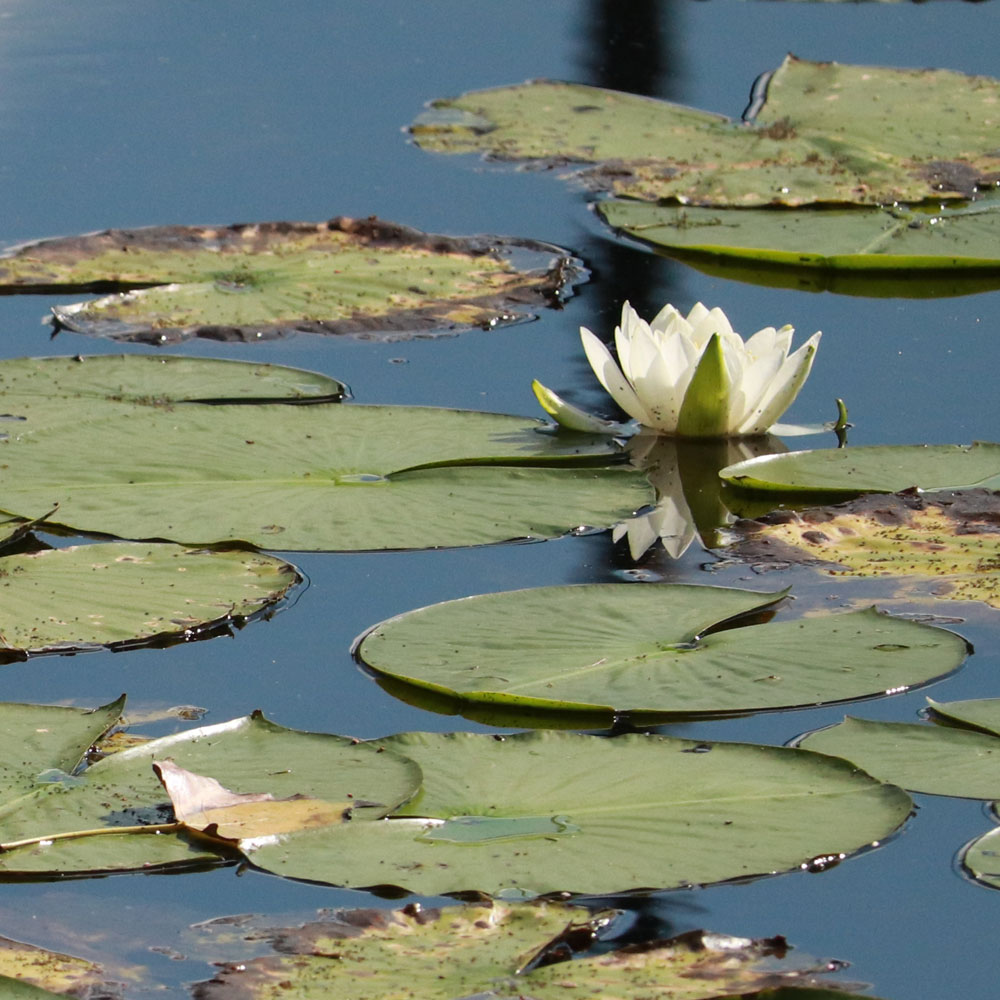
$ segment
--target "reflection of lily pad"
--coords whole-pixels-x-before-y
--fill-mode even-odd
[[[262,939],[271,945],[269,954],[224,966],[211,981],[194,987],[199,1000],[231,1000],[237,995],[250,999],[276,996],[275,984],[297,996],[322,996],[331,1000],[457,1000],[462,997],[498,998],[515,996],[546,1000],[575,995],[641,1000],[659,997],[674,1000],[702,1000],[734,994],[750,999],[772,985],[817,984],[830,981],[813,974],[825,968],[788,948],[784,938],[753,940],[695,931],[672,938],[594,954],[591,948],[600,932],[604,938],[616,913],[591,915],[584,909],[553,903],[494,905],[344,911],[295,927],[258,927],[261,921],[243,922],[238,931],[244,942],[259,951]],[[211,922],[199,928],[203,935],[215,929]],[[221,928],[231,937],[233,926],[224,922]]]
[[[229,623],[239,625],[280,599],[301,579],[292,565],[272,557],[237,551],[196,551],[169,544],[103,543],[0,557],[0,586],[4,598],[0,610],[0,655],[71,651],[96,646],[141,643],[154,639],[193,638]]]
[[[645,504],[652,493],[642,474],[617,463],[619,452],[605,439],[540,433],[542,422],[510,416],[419,407],[387,407],[329,404],[290,406],[281,401],[219,405],[203,394],[210,379],[228,363],[240,371],[220,382],[221,403],[242,399],[240,378],[253,384],[255,365],[188,360],[174,379],[174,362],[156,369],[147,358],[47,359],[0,363],[5,408],[18,419],[0,423],[9,436],[1,442],[0,509],[29,518],[60,504],[53,521],[76,529],[133,538],[164,538],[199,544],[237,538],[266,548],[351,550],[450,546],[558,536],[578,526],[606,527]],[[284,381],[300,379],[310,393],[317,376],[285,369]],[[187,376],[193,377],[195,400],[185,395]]]
[[[868,495],[836,506],[812,508],[796,513],[777,511],[754,522],[741,522],[736,529],[747,537],[731,550],[749,561],[819,561],[829,574],[863,577],[902,577],[905,583],[928,578],[934,581],[933,595],[953,600],[978,600],[1000,609],[1000,493],[983,490],[960,492],[947,491],[927,494]]]
[[[964,489],[975,487],[1000,488],[1000,443],[977,442],[967,446],[959,445],[873,446],[805,451],[759,457],[723,468],[719,474],[726,483],[747,491],[777,493],[856,495],[866,493],[894,493],[914,487],[925,490]]]
[[[855,271],[920,270],[983,269],[995,272],[1000,265],[1000,203],[995,199],[955,210],[938,208],[934,215],[899,207],[814,210],[714,208],[653,204],[631,200],[613,200],[600,203],[599,213],[610,226],[627,234],[673,252],[750,260],[770,264]]]
[[[891,782],[914,792],[981,799],[1000,799],[1000,738],[979,732],[921,724],[872,721],[849,717],[844,722],[809,735],[796,743],[800,747],[846,758],[877,778]]]
[[[926,682],[958,668],[966,654],[965,640],[945,630],[891,618],[873,609],[742,628],[718,629],[719,624],[738,615],[764,608],[783,596],[702,586],[605,584],[520,590],[450,601],[403,614],[374,627],[359,644],[358,657],[372,669],[393,679],[468,703],[572,711],[604,709],[609,719],[616,714],[670,716],[682,714],[718,715],[861,698]]]
[[[107,756],[78,776],[55,780],[49,757],[25,760],[20,748],[8,750],[4,759],[22,761],[0,791],[4,849],[0,855],[0,875],[25,874],[45,875],[137,870],[217,862],[227,852],[217,837],[206,842],[175,826],[172,807],[151,766],[153,761],[169,758],[182,767],[213,778],[239,793],[269,793],[275,800],[304,795],[337,806],[340,814],[349,802],[352,825],[362,825],[393,810],[415,794],[421,781],[420,767],[399,754],[337,736],[288,730],[255,715],[152,740]],[[47,710],[53,726],[66,710]],[[36,709],[36,725],[46,719],[45,710]],[[0,748],[15,747],[13,733]],[[121,703],[107,709],[121,711]],[[80,756],[90,747],[82,744]],[[30,839],[24,846],[10,846]]]
[[[436,101],[410,128],[422,148],[446,152],[482,152],[500,158],[597,165],[585,174],[587,184],[620,195],[652,201],[671,198],[691,204],[749,206],[822,202],[857,202],[876,205],[973,195],[977,185],[992,186],[1000,171],[994,108],[1000,94],[1000,82],[943,70],[908,70],[809,62],[789,56],[768,80],[765,99],[750,125],[740,125],[720,116],[623,93],[547,81],[469,93],[453,100]]]
[[[294,844],[266,845],[249,855],[253,863],[276,874],[354,887],[393,884],[427,896],[468,889],[496,893],[535,894],[564,890],[595,894],[647,887],[671,887],[797,869],[821,854],[850,853],[882,839],[907,818],[911,800],[897,788],[877,782],[845,762],[791,749],[747,744],[703,743],[641,734],[609,738],[545,731],[513,735],[412,733],[373,743],[415,760],[424,775],[421,793],[387,820],[362,825],[344,824],[319,834],[303,833]]]
[[[209,228],[173,226],[126,231],[116,230],[25,245],[0,255],[0,287],[16,291],[49,291],[68,288],[138,290],[54,309],[57,325],[79,332],[164,345],[196,335],[210,339],[256,341],[299,331],[394,338],[493,325],[529,316],[533,310],[557,303],[563,291],[583,274],[579,264],[565,252],[545,244],[494,237],[457,238],[432,235],[376,219],[354,220],[341,217],[326,223],[266,223]]]

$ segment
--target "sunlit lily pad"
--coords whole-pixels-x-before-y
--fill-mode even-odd
[[[276,874],[358,888],[388,884],[426,895],[468,890],[497,894],[531,895],[563,890],[590,894],[706,883],[809,866],[817,855],[848,854],[881,840],[905,821],[911,802],[898,788],[877,782],[844,761],[790,749],[746,744],[704,743],[642,734],[610,738],[546,731],[504,737],[465,733],[412,733],[373,743],[416,761],[424,776],[420,795],[383,822],[343,825],[315,834],[304,832],[292,843],[263,846],[249,855],[253,863]]]
[[[356,655],[371,669],[401,682],[473,704],[526,706],[553,711],[605,710],[609,718],[626,713],[633,716],[720,715],[860,698],[908,688],[955,670],[967,655],[966,641],[951,632],[883,615],[874,609],[723,630],[717,626],[738,615],[764,608],[785,596],[704,586],[601,584],[511,591],[456,600],[405,613],[373,627],[360,642]]]
[[[157,538],[193,544],[239,539],[263,548],[337,550],[413,548],[483,544],[513,539],[554,537],[581,526],[608,527],[653,499],[646,477],[624,465],[619,450],[605,438],[542,433],[542,422],[505,415],[415,407],[389,407],[325,404],[292,407],[283,400],[252,405],[227,402],[238,395],[238,378],[220,383],[221,404],[203,396],[208,380],[227,362],[211,362],[193,381],[196,402],[185,394],[185,379],[173,379],[173,363],[156,370],[145,357],[46,359],[0,363],[5,408],[14,418],[0,426],[9,436],[0,442],[0,509],[31,519],[59,504],[53,522],[73,529],[132,538]],[[287,370],[286,381],[300,377],[310,390],[318,377]],[[232,362],[251,383],[256,367]],[[178,375],[202,364],[191,358]],[[138,368],[134,386],[129,373]]]
[[[691,254],[743,259],[768,264],[871,272],[960,269],[995,271],[1000,265],[1000,201],[994,199],[955,209],[936,207],[934,214],[901,207],[851,208],[816,210],[713,208],[653,204],[631,200],[617,199],[601,202],[597,209],[608,225],[638,239],[683,255]]]
[[[846,758],[876,777],[891,782],[914,792],[980,799],[1000,799],[1000,740],[995,736],[973,731],[921,724],[873,721],[848,717],[844,722],[809,735],[796,744],[801,747]]]
[[[1000,443],[976,442],[971,445],[868,446],[804,451],[754,458],[723,468],[719,474],[726,483],[747,491],[777,493],[856,495],[864,493],[893,493],[915,487],[926,491],[979,488],[1000,489]]]
[[[993,187],[1000,174],[996,135],[1000,81],[943,70],[909,70],[804,61],[790,55],[765,83],[759,80],[756,93],[766,96],[749,126],[690,108],[598,88],[547,81],[469,93],[455,99],[435,101],[410,129],[421,147],[439,152],[479,152],[505,159],[540,161],[546,164],[596,164],[583,175],[588,186],[643,200],[673,199],[697,205],[749,206],[843,202],[875,205],[970,196],[979,188]]]
[[[175,821],[174,809],[152,766],[154,761],[170,760],[188,770],[209,776],[240,794],[267,793],[274,799],[295,802],[292,796],[305,796],[335,806],[339,816],[349,809],[351,824],[359,825],[389,813],[415,794],[422,778],[418,765],[401,755],[343,737],[284,729],[258,714],[154,739],[101,759],[78,776],[59,771],[45,758],[21,763],[0,802],[3,825],[0,877],[32,874],[36,877],[205,865],[236,856],[243,834],[207,829],[211,822],[189,828]],[[61,709],[51,710],[52,725],[57,725]],[[19,748],[8,753],[19,761],[25,756]]]
[[[66,652],[102,646],[116,646],[194,638],[231,625],[239,626],[284,597],[301,578],[293,566],[277,558],[248,552],[191,550],[178,545],[147,543],[102,543],[0,557],[0,658],[47,652]]]
[[[613,931],[614,911],[592,916],[584,909],[551,903],[509,905],[498,903],[438,909],[410,906],[402,910],[347,910],[295,927],[258,927],[258,920],[240,925],[240,936],[259,952],[263,940],[272,946],[267,954],[224,965],[212,980],[194,987],[199,1000],[246,1000],[275,996],[276,984],[302,998],[319,997],[348,1000],[454,1000],[474,996],[484,1000],[512,996],[551,1000],[574,993],[628,1000],[704,1000],[737,993],[744,998],[762,997],[761,990],[776,984],[815,983],[830,981],[814,974],[825,968],[789,948],[783,938],[755,940],[695,931],[669,939],[593,954],[592,946],[598,934]],[[231,935],[233,927],[225,922],[219,927]],[[201,933],[213,931],[211,922]]]
[[[56,325],[78,332],[157,344],[173,343],[190,337],[251,341],[304,332],[392,338],[485,327],[524,318],[543,307],[555,305],[584,274],[578,261],[555,246],[500,237],[458,238],[434,235],[377,219],[356,220],[339,217],[324,223],[265,223],[219,227],[157,227],[135,230],[114,230],[23,245],[0,255],[0,289],[35,292],[75,288],[118,292],[98,300],[54,308]]]
[[[898,577],[905,589],[930,579],[933,596],[953,600],[978,600],[1000,609],[1000,493],[982,490],[959,492],[947,491],[924,494],[869,495],[835,506],[812,508],[799,512],[776,511],[755,521],[742,521],[733,528],[740,540],[730,551],[751,562],[818,562],[825,573],[861,577]]]

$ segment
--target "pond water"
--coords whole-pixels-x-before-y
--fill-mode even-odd
[[[995,3],[864,4],[667,0],[630,3],[508,0],[504,4],[307,1],[253,7],[230,0],[140,6],[109,0],[72,5],[58,0],[0,1],[0,244],[111,227],[377,215],[433,232],[509,234],[556,242],[584,258],[593,276],[561,310],[507,329],[385,344],[309,336],[255,345],[192,343],[176,349],[186,354],[270,361],[316,370],[347,381],[360,402],[429,404],[538,415],[529,382],[536,377],[586,407],[602,407],[602,394],[579,351],[578,326],[609,333],[624,297],[649,316],[664,302],[722,304],[740,331],[792,322],[801,337],[824,330],[817,366],[787,419],[828,420],[836,395],[848,399],[854,444],[995,440],[999,415],[994,342],[1000,292],[932,299],[848,297],[730,282],[610,240],[588,210],[583,195],[547,174],[422,153],[401,132],[429,99],[542,76],[636,91],[738,116],[755,77],[791,52],[803,58],[917,67],[935,66],[996,76],[1000,9]],[[102,704],[127,690],[133,710],[194,703],[217,722],[258,708],[287,727],[372,737],[400,731],[483,727],[413,708],[389,697],[356,668],[349,651],[353,638],[373,623],[411,608],[469,594],[536,585],[620,579],[631,563],[606,533],[533,544],[415,553],[289,555],[310,581],[291,607],[233,637],[159,650],[42,658],[4,668],[0,697],[8,701]],[[923,796],[916,816],[890,844],[827,871],[654,896],[640,905],[658,934],[698,927],[751,936],[785,934],[803,952],[850,961],[849,976],[896,1000],[995,996],[994,948],[1000,895],[963,879],[954,860],[962,845],[991,826],[982,802]],[[186,925],[221,914],[254,911],[279,917],[334,905],[387,905],[364,894],[301,884],[228,868],[209,873],[2,886],[0,934],[96,957],[115,955],[143,965],[177,997],[183,982],[209,977],[207,965],[183,958]],[[62,333],[52,339],[38,320],[59,297],[0,298],[1,356],[149,351]],[[999,696],[1000,641],[994,617],[962,605],[960,629],[977,647],[964,669],[932,690],[939,700]],[[665,728],[675,735],[776,743],[842,717],[842,707]],[[669,580],[767,586],[744,568],[722,567],[696,546],[675,564],[656,556],[648,568]],[[925,691],[859,706],[868,718],[914,720]],[[799,572],[788,582],[833,606],[863,599]]]

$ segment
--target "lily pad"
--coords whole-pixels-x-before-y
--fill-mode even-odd
[[[98,300],[53,308],[56,325],[78,332],[156,344],[172,343],[193,337],[221,340],[255,341],[300,332],[350,335],[390,339],[495,325],[529,317],[534,310],[558,304],[562,295],[585,274],[578,261],[557,247],[531,241],[489,236],[458,238],[429,234],[374,218],[360,220],[338,217],[324,223],[275,222],[219,227],[166,226],[134,230],[114,230],[23,245],[0,254],[0,287],[10,291],[50,292],[72,288],[118,292]]]
[[[1000,889],[1000,827],[995,827],[966,846],[961,856],[962,866],[976,881],[990,888]]]
[[[875,777],[896,784],[913,792],[979,799],[998,799],[1000,793],[1000,738],[982,733],[922,724],[872,721],[848,717],[843,723],[812,733],[796,743],[800,747],[846,758]]]
[[[255,864],[276,874],[355,888],[392,884],[426,896],[466,890],[521,897],[564,890],[589,894],[701,884],[810,866],[816,855],[849,854],[881,840],[905,821],[912,804],[900,789],[876,781],[844,761],[791,749],[748,744],[704,743],[641,734],[610,738],[546,731],[504,737],[471,733],[399,735],[370,744],[415,760],[424,775],[420,795],[382,822],[343,825],[317,833],[304,832],[294,842],[265,845],[248,855]]]
[[[928,697],[928,705],[933,718],[942,720],[949,724],[962,726],[989,733],[995,736],[1000,736],[1000,698],[977,699],[946,702],[938,702]]]
[[[977,189],[993,187],[1000,174],[996,132],[1000,81],[943,70],[906,70],[804,61],[789,55],[776,71],[758,83],[749,125],[677,105],[592,87],[545,81],[465,94],[457,99],[436,101],[410,128],[416,142],[425,149],[442,152],[479,152],[500,158],[535,161],[548,165],[597,164],[582,176],[590,187],[637,199],[739,207],[840,202],[876,205],[973,196]]]
[[[620,199],[601,202],[597,211],[608,225],[628,235],[681,255],[706,255],[805,268],[819,268],[874,272],[954,269],[995,271],[1000,265],[1000,202],[996,198],[955,209],[938,207],[933,214],[899,206],[873,208],[805,209],[748,209],[663,205]]]
[[[953,600],[978,600],[1000,609],[1000,493],[983,490],[961,492],[945,491],[926,494],[867,495],[840,505],[807,509],[798,513],[778,510],[755,521],[740,521],[732,530],[745,539],[729,550],[748,561],[819,562],[823,571],[835,576],[876,577],[899,577],[905,587],[931,579],[933,596]]]
[[[114,997],[119,995],[121,984],[110,982],[103,969],[95,963],[71,955],[61,954],[37,946],[0,937],[0,994],[7,1000],[40,1000],[47,997]]]
[[[130,538],[156,538],[198,544],[238,539],[264,548],[330,550],[418,548],[492,543],[517,538],[550,538],[580,526],[609,527],[653,498],[644,475],[623,465],[620,451],[605,438],[543,433],[543,422],[511,416],[430,408],[341,405],[228,404],[239,386],[221,382],[222,403],[202,398],[208,380],[227,362],[211,362],[194,383],[195,401],[173,377],[174,363],[155,370],[146,357],[29,360],[0,363],[5,408],[16,418],[3,426],[9,436],[0,442],[0,509],[31,519],[59,504],[52,521],[69,528]],[[255,367],[232,362],[252,384]],[[128,375],[134,363],[138,373],[134,387]],[[307,388],[317,378],[300,372]],[[201,363],[191,358],[182,371]],[[284,380],[300,376],[288,369]]]
[[[409,906],[401,910],[348,910],[297,927],[241,929],[242,937],[259,950],[261,938],[271,944],[271,953],[224,966],[211,981],[194,987],[199,1000],[228,1000],[275,997],[291,989],[296,997],[360,1000],[401,1000],[419,995],[423,1000],[453,1000],[474,995],[485,1000],[516,995],[541,1000],[566,997],[567,990],[621,1000],[706,1000],[737,992],[743,997],[763,997],[760,991],[774,984],[823,982],[807,959],[793,954],[783,938],[753,940],[699,931],[594,955],[586,952],[614,918],[614,912],[592,916],[584,909],[549,903],[510,905],[496,903],[437,909]]]
[[[889,617],[874,609],[741,628],[720,626],[739,615],[768,607],[785,595],[690,585],[595,584],[519,590],[455,600],[405,613],[373,627],[357,646],[357,656],[375,672],[467,702],[573,711],[603,709],[609,719],[618,716],[671,718],[681,715],[714,716],[861,698],[908,688],[955,670],[968,654],[965,640],[945,630]]]
[[[0,848],[0,877],[33,875],[39,877],[215,864],[236,856],[243,834],[186,826],[176,822],[173,806],[154,772],[152,762],[170,760],[181,767],[210,776],[238,793],[268,793],[274,800],[304,795],[336,807],[339,815],[349,808],[351,823],[358,824],[386,815],[415,794],[421,782],[420,767],[400,754],[342,737],[285,729],[256,714],[231,721],[184,731],[127,748],[98,761],[80,775],[50,775],[45,762],[26,761],[0,804],[4,841]]]
[[[794,452],[753,458],[724,468],[718,473],[726,483],[745,491],[776,493],[852,495],[867,493],[893,493],[916,487],[921,490],[1000,489],[1000,443],[976,442],[971,445],[868,446]]]
[[[231,626],[239,627],[280,600],[302,579],[293,566],[277,558],[248,552],[192,550],[177,545],[148,543],[102,543],[0,557],[0,593],[4,594],[0,617],[0,657],[10,658],[49,652],[68,652],[101,646],[114,647],[197,638]]]

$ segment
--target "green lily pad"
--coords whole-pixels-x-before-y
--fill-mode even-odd
[[[580,526],[608,527],[653,498],[644,475],[621,464],[621,454],[606,438],[541,433],[543,422],[511,416],[430,408],[339,405],[288,406],[284,400],[254,405],[228,403],[238,392],[239,375],[253,383],[255,366],[243,365],[230,382],[220,383],[221,404],[202,397],[208,380],[227,362],[210,362],[193,384],[197,399],[188,398],[170,363],[157,370],[146,357],[30,360],[0,363],[5,408],[17,419],[0,423],[9,436],[0,442],[0,509],[31,519],[59,504],[51,522],[81,531],[200,544],[236,539],[264,548],[336,550],[416,548],[482,544],[518,538],[550,538]],[[283,378],[311,387],[317,377],[287,369]],[[201,364],[190,358],[182,371]]]
[[[420,795],[383,822],[344,825],[314,834],[302,833],[293,844],[266,844],[248,855],[255,864],[275,874],[357,888],[392,884],[426,896],[475,889],[493,895],[534,895],[563,890],[591,894],[707,883],[809,866],[817,855],[848,854],[881,840],[907,818],[911,800],[897,788],[877,782],[843,761],[790,749],[746,744],[705,743],[642,735],[605,738],[544,730],[514,735],[412,733],[384,739],[372,744],[414,759],[424,775]]]
[[[796,744],[801,747],[846,758],[877,778],[896,784],[913,792],[979,799],[998,799],[1000,794],[1000,741],[994,736],[971,731],[909,723],[880,722],[848,717],[844,722],[809,735]]]
[[[867,697],[923,683],[956,669],[968,654],[965,640],[945,630],[889,617],[873,609],[742,628],[718,628],[734,616],[765,608],[785,595],[688,585],[599,584],[542,588],[490,594],[442,603],[400,615],[373,627],[360,642],[356,654],[370,669],[399,681],[471,703],[574,711],[603,709],[609,719],[621,715],[668,718],[680,715],[714,716]]]
[[[811,508],[791,515],[786,509],[773,512],[755,521],[740,521],[733,530],[744,538],[729,551],[751,562],[819,562],[824,572],[834,576],[897,577],[904,592],[925,581],[932,581],[931,594],[949,600],[978,600],[1000,609],[1000,493],[984,490],[961,491],[943,491],[926,494],[869,495],[834,506]]]
[[[0,286],[14,291],[45,292],[75,288],[118,292],[98,300],[53,308],[56,325],[78,332],[156,344],[172,343],[192,337],[220,340],[255,341],[300,332],[396,338],[495,325],[529,317],[534,310],[559,303],[561,295],[584,275],[579,262],[557,247],[530,241],[495,237],[456,238],[429,234],[373,218],[362,221],[339,217],[324,223],[265,223],[219,227],[157,227],[135,230],[114,230],[23,245],[0,255]]]
[[[939,718],[951,724],[956,724],[995,735],[1000,737],[1000,698],[978,699],[947,702],[938,702],[928,698],[928,705],[934,718]]]
[[[587,910],[551,903],[510,905],[494,904],[435,909],[412,906],[396,911],[368,910],[345,911],[294,928],[241,927],[241,937],[258,950],[262,938],[272,946],[269,954],[224,966],[212,980],[194,987],[199,1000],[228,1000],[277,997],[291,989],[296,997],[362,1000],[401,1000],[418,996],[425,1000],[457,1000],[462,997],[498,998],[515,995],[540,1000],[563,998],[571,987],[576,993],[627,1000],[706,1000],[737,992],[743,997],[766,997],[761,991],[775,983],[820,982],[808,960],[793,952],[782,938],[753,940],[697,931],[631,948],[614,949],[598,956],[585,952],[615,916],[614,912],[591,916]]]
[[[776,493],[855,495],[866,493],[893,493],[915,487],[923,490],[992,489],[1000,488],[1000,443],[976,442],[971,445],[870,446],[793,452],[750,459],[724,468],[718,474],[727,484],[746,491]]]
[[[273,557],[238,551],[195,551],[177,545],[148,543],[102,543],[0,557],[0,593],[4,594],[0,616],[0,658],[50,652],[68,652],[100,646],[134,645],[155,641],[185,640],[243,623],[283,598],[302,579],[292,565]]]
[[[181,732],[127,748],[98,761],[80,775],[52,775],[47,761],[27,761],[0,801],[3,830],[0,877],[51,877],[59,875],[203,866],[238,856],[236,837],[228,844],[210,833],[206,840],[198,829],[178,828],[170,801],[152,768],[153,761],[170,760],[184,768],[211,776],[237,793],[268,793],[277,800],[303,795],[350,811],[351,824],[358,825],[388,814],[416,793],[422,779],[419,767],[405,756],[343,737],[284,729],[255,712],[252,716]],[[299,834],[290,834],[287,842],[293,846]]]
[[[681,255],[706,255],[805,268],[820,268],[870,272],[959,269],[996,271],[1000,264],[1000,201],[994,199],[955,209],[938,207],[934,215],[900,206],[874,208],[800,209],[701,208],[692,206],[662,205],[618,199],[601,202],[597,210],[608,225],[630,236]]]
[[[1000,889],[1000,827],[996,827],[968,844],[961,855],[961,863],[964,869],[978,882],[990,888]]]
[[[992,187],[1000,174],[994,107],[1000,95],[1000,81],[943,70],[907,70],[811,62],[789,56],[757,91],[767,93],[749,125],[685,107],[592,87],[544,81],[465,94],[457,99],[435,101],[410,129],[420,147],[439,152],[479,152],[504,159],[597,164],[582,176],[588,186],[630,198],[737,207],[842,202],[876,205],[972,196],[979,187]]]

